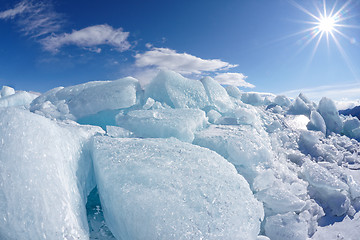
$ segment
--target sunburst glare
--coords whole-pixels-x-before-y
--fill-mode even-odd
[[[315,5],[314,10],[315,11],[311,11],[291,0],[292,4],[300,10],[310,16],[313,20],[304,22],[304,23],[311,24],[312,26],[296,34],[304,34],[308,33],[306,42],[302,46],[298,53],[308,46],[311,42],[315,41],[315,45],[310,58],[310,62],[311,62],[317,50],[322,39],[325,37],[328,47],[331,39],[334,42],[342,56],[353,73],[355,74],[354,69],[338,38],[341,37],[347,39],[350,43],[354,43],[354,38],[347,35],[341,30],[344,28],[359,28],[359,26],[348,25],[344,23],[352,16],[347,15],[350,11],[350,6],[351,0],[346,1],[343,5],[338,6],[336,1],[330,9],[326,4],[326,1],[324,0],[321,7]]]

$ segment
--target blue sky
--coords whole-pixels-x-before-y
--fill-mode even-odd
[[[316,6],[323,11],[323,1],[251,0],[233,0],[217,1],[213,0],[181,1],[164,0],[146,1],[135,0],[123,1],[112,0],[92,1],[79,0],[75,1],[62,0],[44,1],[11,1],[0,1],[0,85],[8,85],[20,90],[29,90],[43,92],[58,86],[67,86],[95,80],[111,80],[131,75],[138,78],[145,84],[161,69],[175,70],[186,76],[196,79],[210,75],[223,84],[234,84],[246,91],[272,92],[277,94],[284,93],[293,97],[301,91],[315,99],[327,95],[337,100],[360,98],[360,0],[345,1],[339,0],[335,6],[334,12],[346,5],[339,13],[339,24],[348,25],[353,27],[335,27],[341,34],[334,32],[342,52],[332,38],[327,42],[324,36],[314,51],[319,35],[309,42],[315,31],[300,32],[315,26],[305,22],[318,21],[309,15],[309,11],[318,17]],[[324,1],[329,13],[336,1]]]

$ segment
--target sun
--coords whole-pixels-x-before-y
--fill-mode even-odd
[[[335,27],[335,18],[331,16],[327,17],[323,17],[319,19],[321,20],[319,21],[317,26],[320,32],[331,33],[334,31]]]
[[[316,5],[313,11],[307,9],[293,0],[289,0],[294,6],[309,16],[312,20],[308,21],[300,21],[313,26],[292,35],[293,36],[300,34],[306,34],[303,38],[304,42],[299,50],[296,54],[300,53],[303,50],[311,43],[315,41],[314,48],[310,57],[309,63],[311,62],[321,42],[325,37],[327,44],[329,50],[330,46],[330,41],[334,42],[337,48],[353,73],[355,73],[355,69],[345,51],[341,41],[338,39],[343,38],[352,44],[356,43],[353,37],[346,35],[343,30],[346,28],[353,28],[360,29],[360,26],[356,25],[346,25],[347,20],[355,16],[350,16],[352,0],[344,0],[342,5],[338,5],[339,1],[335,1],[331,7],[327,6],[327,1],[323,0],[321,5]],[[314,2],[315,4],[320,2]]]

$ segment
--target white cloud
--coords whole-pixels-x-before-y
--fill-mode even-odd
[[[47,34],[52,33],[57,31],[61,28],[63,21],[62,16],[54,11],[52,5],[50,1],[40,1],[24,0],[17,4],[14,8],[6,10],[0,13],[0,19],[15,19],[17,24],[24,35],[29,36],[35,38],[43,36]]]
[[[252,84],[245,81],[245,79],[248,77],[240,73],[233,73],[227,72],[229,73],[221,73],[215,76],[214,79],[220,83],[226,85],[232,85],[240,87],[253,88],[256,86]]]
[[[67,45],[75,45],[81,47],[94,47],[100,45],[109,45],[114,47],[121,52],[129,49],[131,45],[127,40],[130,32],[124,32],[122,28],[115,29],[105,23],[104,25],[98,25],[87,27],[83,29],[79,30],[75,30],[71,33],[66,33],[58,35],[54,34],[45,38],[41,40],[41,42],[45,50],[55,53],[58,52],[61,47]],[[92,49],[96,49],[96,52],[100,52],[102,50],[99,48],[90,48]]]
[[[211,72],[225,70],[230,68],[237,67],[237,65],[233,65],[229,63],[222,61],[218,59],[212,59],[208,60],[204,59],[185,53],[178,53],[174,50],[167,48],[156,48],[152,46],[148,44],[146,46],[152,48],[144,53],[139,53],[135,55],[135,65],[138,67],[154,67],[160,69],[166,69],[175,71],[182,74],[200,74],[204,72]]]

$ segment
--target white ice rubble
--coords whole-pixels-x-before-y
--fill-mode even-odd
[[[356,239],[359,235],[360,185],[360,121],[356,118],[339,115],[332,99],[324,98],[317,104],[301,94],[294,100],[281,95],[246,93],[233,86],[224,87],[208,76],[200,80],[192,80],[170,71],[162,71],[143,90],[136,79],[129,77],[113,81],[100,81],[53,89],[39,96],[4,86],[0,93],[0,239],[167,239],[279,239]]]

